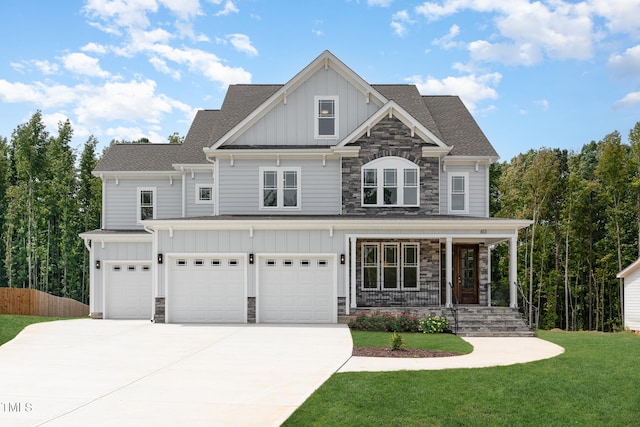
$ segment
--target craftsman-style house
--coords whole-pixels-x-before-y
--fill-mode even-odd
[[[103,180],[102,228],[82,234],[92,259],[90,309],[95,318],[148,318],[157,322],[234,323],[336,323],[339,315],[353,313],[358,307],[446,307],[456,304],[488,306],[489,246],[506,241],[510,246],[510,304],[516,307],[516,246],[518,231],[531,221],[489,218],[489,165],[499,157],[458,96],[422,96],[414,85],[377,85],[368,83],[327,50],[283,85],[231,85],[219,110],[199,110],[183,144],[118,144],[110,147],[93,173]]]

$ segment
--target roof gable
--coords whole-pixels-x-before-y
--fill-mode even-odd
[[[281,87],[260,105],[254,109],[220,138],[209,140],[212,144],[210,148],[205,148],[205,151],[215,150],[233,140],[233,138],[247,130],[263,117],[277,105],[281,103],[287,104],[287,97],[316,74],[319,70],[331,68],[342,78],[348,82],[366,97],[367,102],[373,102],[380,107],[388,101],[383,95],[349,68],[329,51],[325,51],[291,79],[291,80]]]

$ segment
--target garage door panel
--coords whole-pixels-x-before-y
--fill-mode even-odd
[[[180,259],[182,264],[175,262],[171,264],[170,268],[168,296],[170,300],[167,305],[169,313],[169,321],[180,323],[246,323],[245,271],[242,263],[231,264],[230,258],[201,256],[203,257]]]
[[[319,257],[294,256],[290,258],[263,258],[259,264],[258,321],[268,323],[332,323],[336,321],[333,307],[336,303],[333,262],[329,257]]]
[[[152,315],[152,292],[150,264],[129,263],[108,264],[106,267],[105,288],[106,298],[105,317],[112,319],[150,319]]]

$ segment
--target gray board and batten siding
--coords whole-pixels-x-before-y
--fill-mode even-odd
[[[263,116],[249,129],[228,145],[249,146],[253,145],[266,146],[298,146],[302,145],[317,146],[336,145],[380,108],[373,102],[367,102],[367,97],[359,90],[333,69],[319,70],[290,94],[286,95],[286,102],[281,102]],[[338,139],[314,139],[315,103],[309,102],[316,96],[338,96]]]

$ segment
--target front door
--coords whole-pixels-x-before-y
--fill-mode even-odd
[[[479,304],[478,264],[478,245],[454,245],[453,269],[454,291],[459,304]]]

